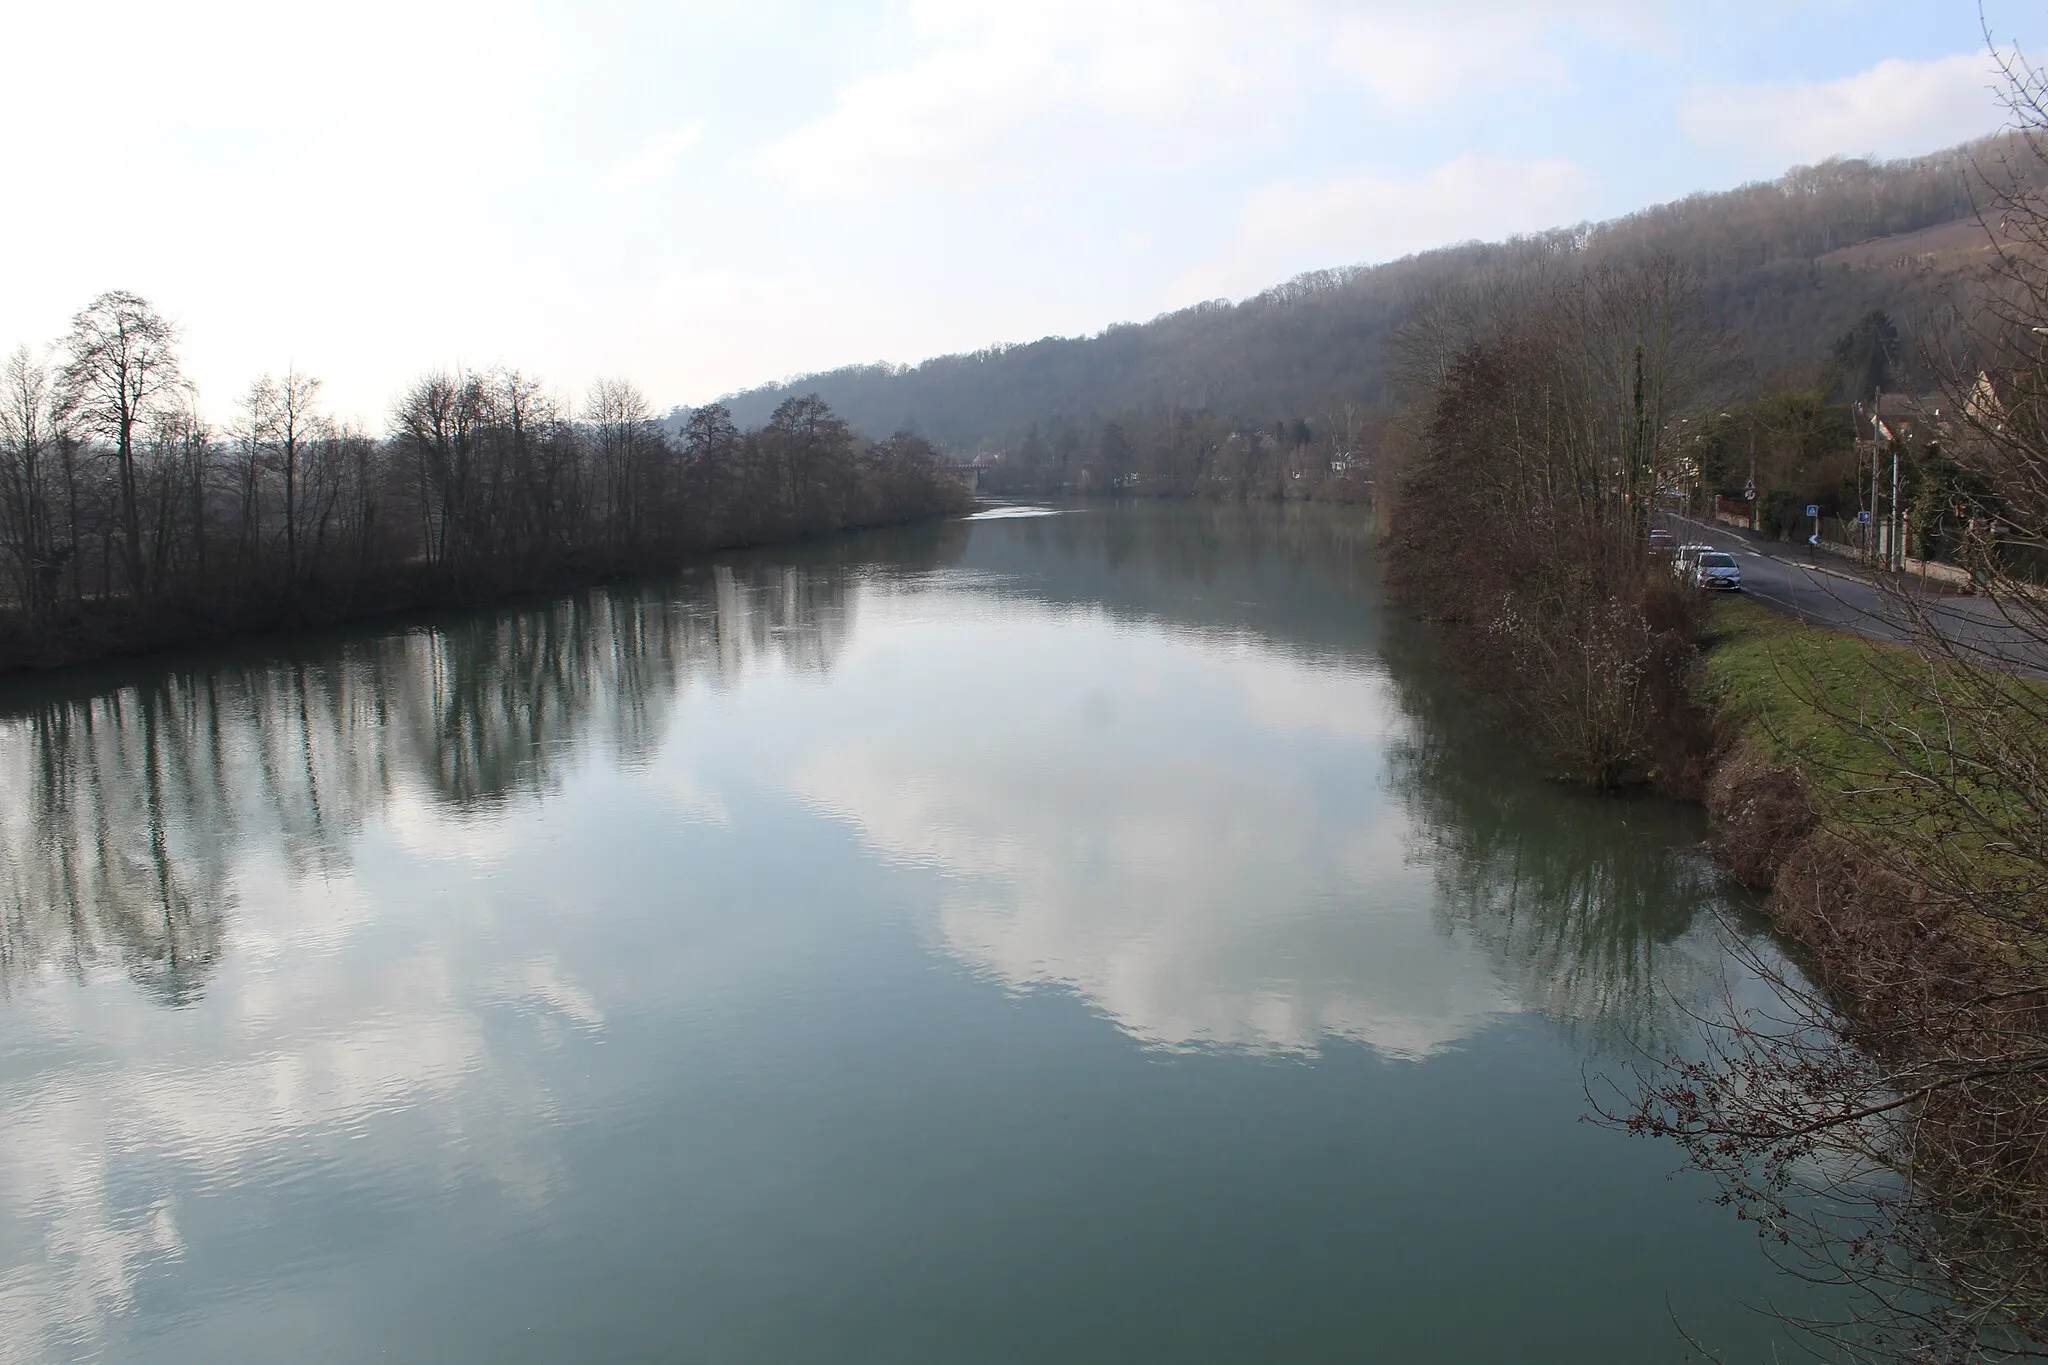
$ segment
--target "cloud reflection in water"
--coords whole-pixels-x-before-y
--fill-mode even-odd
[[[1402,724],[1386,680],[1363,663],[1311,663],[1252,641],[1152,624],[1078,623],[1072,614],[1010,605],[995,625],[973,609],[917,605],[920,615],[946,610],[949,657],[910,671],[891,659],[889,614],[870,608],[861,666],[887,672],[921,691],[858,727],[820,726],[821,742],[790,780],[815,807],[850,821],[884,855],[944,872],[936,923],[945,951],[1016,990],[1051,985],[1073,989],[1138,1039],[1161,1046],[1312,1052],[1328,1037],[1363,1042],[1392,1057],[1424,1058],[1518,1007],[1482,951],[1443,938],[1429,916],[1431,876],[1407,858],[1411,829],[1378,782],[1387,735]]]

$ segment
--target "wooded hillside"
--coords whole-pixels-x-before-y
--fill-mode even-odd
[[[1119,324],[1091,337],[1053,338],[930,359],[914,367],[852,366],[736,394],[726,400],[737,422],[758,424],[790,397],[815,392],[859,429],[912,430],[958,452],[1000,448],[1022,440],[1031,427],[1167,408],[1214,411],[1251,425],[1324,415],[1347,404],[1378,406],[1389,397],[1384,342],[1422,295],[1485,272],[1551,255],[1628,265],[1664,252],[1694,270],[1710,312],[1736,335],[1762,374],[1809,364],[1870,310],[1883,309],[1911,336],[1935,311],[1945,286],[1987,252],[1975,219],[1974,183],[1998,161],[2006,142],[1993,138],[1922,158],[1888,162],[1837,160],[1727,192],[1696,195],[1605,223],[1568,228],[1503,243],[1466,243],[1385,264],[1311,272],[1241,302],[1210,301],[1139,324]]]

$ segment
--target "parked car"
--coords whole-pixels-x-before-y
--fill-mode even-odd
[[[1688,543],[1677,547],[1672,557],[1671,570],[1674,576],[1685,582],[1692,582],[1694,562],[1700,554],[1712,551],[1714,547],[1699,543]]]
[[[1700,588],[1728,591],[1740,591],[1742,586],[1740,569],[1732,555],[1724,551],[1708,549],[1697,555],[1692,571],[1692,583]]]
[[[1652,554],[1661,556],[1670,554],[1675,546],[1675,540],[1670,532],[1662,529],[1652,529],[1648,536],[1648,548]]]

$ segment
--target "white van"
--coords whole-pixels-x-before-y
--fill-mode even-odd
[[[1691,582],[1693,577],[1694,564],[1700,554],[1714,551],[1714,546],[1698,543],[1688,543],[1678,547],[1672,556],[1671,569],[1674,576],[1684,582]]]

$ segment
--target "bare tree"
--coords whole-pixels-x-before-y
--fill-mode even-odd
[[[55,379],[59,415],[112,444],[117,465],[119,521],[128,591],[140,597],[149,593],[141,521],[141,495],[136,435],[150,414],[186,390],[175,347],[176,329],[138,295],[121,290],[101,294],[73,318],[70,329],[61,344],[65,357]]]
[[[1609,787],[1658,778],[1683,790],[1674,714],[1691,718],[1682,687],[1699,622],[1699,606],[1645,552],[1653,490],[1679,439],[1681,413],[1700,401],[1719,339],[1700,314],[1684,272],[1665,259],[1626,269],[1537,270],[1526,281],[1497,280],[1464,308],[1434,297],[1409,334],[1413,351],[1401,368],[1414,381],[1410,452],[1391,514],[1388,553],[1393,580],[1446,630],[1477,681],[1549,757],[1592,786]]]
[[[632,382],[618,378],[594,382],[586,399],[583,416],[594,441],[600,499],[598,513],[616,546],[638,544],[644,535],[643,519],[656,515],[662,490],[651,487],[650,432],[651,407]]]
[[[0,382],[5,387],[0,396],[0,545],[4,545],[14,580],[14,592],[33,622],[41,622],[53,607],[62,557],[53,536],[54,481],[50,465],[54,421],[48,375],[23,345],[10,356]]]
[[[739,542],[958,511],[968,493],[929,448],[886,445],[880,458],[819,400],[790,404],[770,433],[741,433],[720,408],[704,409],[681,444],[670,442],[643,395],[623,380],[595,385],[579,419],[537,378],[513,369],[424,375],[395,404],[388,438],[339,428],[319,409],[320,381],[295,369],[255,380],[225,435],[201,420],[179,372],[172,328],[133,294],[104,294],[74,318],[53,377],[21,350],[0,375],[0,639],[0,666],[175,642],[184,630],[240,630],[379,607],[460,599],[592,574],[609,576]],[[56,610],[68,595],[77,617]]]
[[[688,509],[688,531],[706,540],[737,539],[741,533],[737,518],[738,505],[746,484],[746,473],[740,468],[743,446],[741,433],[724,405],[713,403],[692,410],[684,426],[680,444],[682,490]]]
[[[284,550],[283,581],[287,589],[296,584],[304,568],[301,541],[309,517],[309,506],[316,505],[326,490],[308,476],[308,460],[332,434],[330,422],[315,408],[322,381],[289,368],[281,378],[266,374],[255,380],[243,402],[247,420],[251,476],[259,466],[275,476],[278,486],[278,504]]]
[[[422,551],[427,561],[437,563],[461,557],[467,547],[467,506],[471,498],[474,434],[477,417],[477,387],[475,381],[436,371],[417,380],[400,400],[394,413],[395,442],[408,458],[415,500],[420,520]]]
[[[207,498],[212,471],[214,442],[211,430],[192,406],[164,406],[150,415],[146,446],[150,457],[144,472],[145,558],[151,582],[160,588],[196,586],[205,569],[209,521]]]

